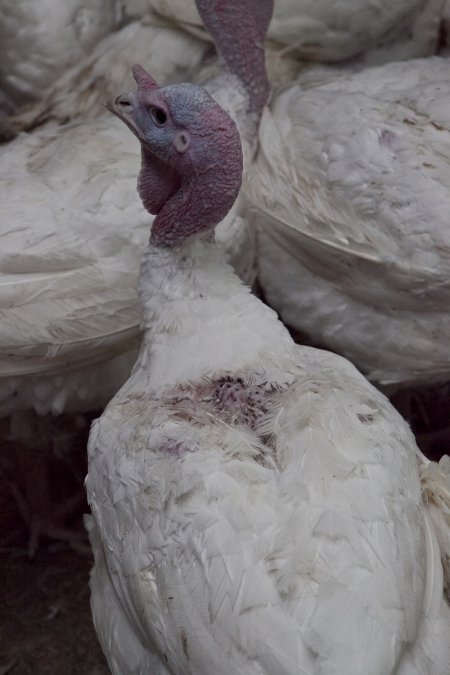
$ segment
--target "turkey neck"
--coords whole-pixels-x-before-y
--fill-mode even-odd
[[[206,82],[204,86],[210,94],[219,104],[223,108],[227,110],[234,120],[238,128],[242,143],[242,148],[244,164],[244,171],[246,171],[256,153],[258,140],[258,129],[260,118],[260,114],[256,112],[248,112],[250,104],[250,97],[248,91],[239,77],[231,72],[227,66],[223,63],[223,72]]]
[[[149,246],[143,258],[139,284],[139,295],[145,332],[141,351],[134,373],[145,374],[146,388],[155,391],[193,382],[223,374],[238,373],[253,377],[260,372],[262,379],[285,382],[287,372],[292,370],[293,344],[286,330],[278,321],[275,313],[254,297],[225,261],[223,252],[212,242],[197,238],[176,247]]]

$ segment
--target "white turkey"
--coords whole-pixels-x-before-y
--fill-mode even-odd
[[[113,675],[244,675],[362,675],[448,675],[450,671],[450,608],[443,594],[443,576],[437,538],[422,499],[416,458],[417,448],[409,428],[388,402],[348,361],[330,353],[295,345],[274,312],[249,293],[211,240],[213,230],[235,200],[241,184],[242,158],[237,129],[230,118],[202,88],[187,84],[161,87],[140,67],[134,68],[138,91],[120,96],[109,106],[139,138],[143,149],[139,191],[147,210],[156,215],[141,268],[139,291],[145,334],[139,358],[131,376],[92,428],[89,446],[89,471],[86,484],[93,517],[89,524],[95,560],[91,581],[93,617],[97,632]]]
[[[164,73],[169,73],[170,81],[180,80],[188,72],[203,84],[236,119],[240,128],[245,148],[246,166],[249,166],[256,149],[257,129],[260,113],[267,99],[269,87],[263,64],[264,57],[258,45],[263,42],[270,18],[269,13],[255,36],[256,49],[251,46],[244,60],[242,56],[246,43],[253,45],[247,34],[239,46],[232,45],[233,52],[239,56],[228,68],[223,68],[216,58],[205,58],[207,43],[174,26],[173,20],[168,26],[168,19],[150,14],[142,20],[128,24],[103,40],[91,54],[59,78],[49,95],[13,119],[16,129],[33,128],[49,120],[56,120],[60,123],[78,116],[88,119],[97,117],[105,99],[119,88],[127,88],[130,67],[136,58],[145,63],[155,62],[157,79],[167,79]],[[233,265],[241,277],[252,284],[255,277],[255,232],[241,216],[242,204],[237,202],[224,223],[218,229],[218,239],[226,247]],[[274,56],[267,59],[268,65],[274,64],[274,71],[287,77],[298,69],[298,62],[286,58],[281,61]],[[255,80],[260,91],[249,92],[247,86],[243,86],[239,78],[246,68],[259,75]],[[185,53],[191,56],[190,63],[186,63]],[[129,227],[133,228],[135,220],[130,220]]]
[[[73,120],[96,118],[104,112],[103,102],[119,89],[125,89],[131,85],[129,73],[132,65],[137,58],[143,62],[152,62],[157,70],[169,77],[170,81],[177,81],[187,74],[198,70],[208,45],[204,40],[200,40],[171,24],[165,19],[151,13],[144,18],[130,22],[98,42],[91,52],[65,70],[52,84],[51,88],[37,102],[30,105],[9,119],[9,124],[15,131],[30,130],[49,120],[54,120],[63,123]]]
[[[53,446],[52,427],[48,419],[32,419],[32,411],[40,415],[83,412],[102,408],[127,377],[135,359],[140,337],[136,292],[139,253],[146,237],[145,212],[134,199],[136,170],[139,164],[139,144],[130,144],[126,129],[120,124],[111,125],[109,115],[104,113],[95,119],[62,126],[50,123],[3,146],[0,155],[0,200],[2,204],[0,270],[0,417],[13,415],[12,429],[17,442],[26,444],[31,464],[45,472],[45,465]],[[127,44],[122,43],[125,55],[133,51],[170,79],[173,69],[180,75],[198,67],[203,57],[204,44],[174,28],[127,26]],[[30,507],[28,522],[31,531],[30,554],[36,549],[40,533],[55,533],[55,523],[44,522],[42,515]],[[35,475],[34,485],[44,480],[43,476]],[[117,80],[122,82],[122,70],[117,67]],[[40,453],[41,463],[37,466],[33,456]],[[21,500],[33,503],[33,494]],[[26,469],[16,472],[19,477]]]
[[[439,25],[446,0],[397,0],[391,3],[380,0],[341,0],[337,3],[326,0],[275,0],[273,18],[268,33],[269,40],[285,52],[291,52],[304,60],[333,62],[358,56],[367,63],[383,63],[389,61],[430,55],[434,53],[439,38]],[[127,0],[128,10],[132,13],[141,13],[148,7],[198,35],[204,35],[201,19],[193,0]]]
[[[145,212],[133,197],[135,190],[134,176],[139,162],[139,145],[130,143],[126,128],[102,116],[63,126],[51,122],[5,146],[0,157],[1,196],[3,213],[2,250],[0,257],[0,413],[24,420],[24,411],[34,411],[41,415],[94,410],[104,405],[129,374],[141,335],[136,290],[139,254],[146,236]],[[96,81],[104,95],[110,85],[102,84],[108,58],[117,58],[112,81],[121,82],[129,56],[139,50],[146,63],[154,64],[163,79],[200,69],[205,44],[173,27],[166,27],[160,24],[131,24],[106,39],[78,70],[81,85],[85,74],[88,86],[76,86],[81,98],[69,97],[74,106],[85,96],[85,116],[94,116],[98,96],[89,97],[90,84]],[[253,32],[255,47],[248,53],[246,63],[255,75],[241,84],[239,62],[213,82],[241,122],[250,158],[257,129],[258,116],[269,91],[261,48],[270,14],[262,27],[258,21]],[[254,276],[255,236],[236,211],[221,225],[219,235],[239,273],[251,281]],[[54,524],[45,523],[31,508],[33,552],[40,533],[55,532]],[[19,438],[28,444],[30,453],[36,452],[35,420]],[[41,434],[39,446],[49,444],[48,434]],[[21,426],[14,422],[15,434]]]
[[[138,252],[145,238],[145,210],[133,201],[135,168],[139,161],[139,147],[130,143],[125,127],[103,115],[93,120],[60,126],[50,123],[5,145],[0,157],[1,195],[3,219],[0,265],[0,293],[3,314],[0,331],[0,376],[0,410],[10,412],[25,405],[40,412],[60,412],[72,395],[82,400],[91,394],[93,383],[88,381],[82,386],[73,379],[75,390],[71,391],[71,378],[58,376],[82,367],[83,379],[95,363],[123,353],[136,342],[140,332],[134,287],[137,276]],[[182,36],[178,59],[184,59],[184,70],[173,58],[177,31],[172,28],[130,26],[123,61],[129,59],[131,38],[137,36],[146,59],[164,79],[173,77],[173,69],[184,75],[198,68],[203,56],[203,43]],[[247,53],[246,65],[254,75],[241,84],[239,64],[231,65],[231,69],[218,78],[219,82],[233,82],[227,89],[243,127],[255,131],[259,112],[267,96],[268,86],[259,47]],[[143,46],[158,36],[156,52]],[[116,81],[122,79],[124,69],[121,64],[117,71]],[[114,45],[117,34],[108,39]],[[168,51],[167,57],[162,48],[166,43]]]
[[[260,126],[258,155],[246,175],[246,192],[253,204],[259,232],[258,262],[259,280],[266,298],[289,326],[308,334],[316,341],[342,353],[378,383],[398,387],[414,384],[428,384],[450,379],[450,357],[448,346],[450,334],[450,231],[447,224],[450,201],[450,120],[447,103],[450,98],[449,61],[436,57],[373,67],[354,74],[336,67],[307,71],[295,83],[275,92],[270,107],[264,110]],[[231,64],[241,44],[231,31],[227,32],[223,22],[206,22],[223,57]]]
[[[438,300],[437,311],[428,308],[409,288],[415,266],[407,261],[401,270],[406,288],[395,288],[395,270],[387,270],[400,246],[406,248],[399,255],[427,256],[432,248],[442,273],[436,284],[428,278],[436,274],[418,267],[416,272],[428,286],[427,293],[441,293],[445,301],[446,253],[440,242],[446,235],[445,206],[441,210],[435,197],[439,190],[445,194],[448,175],[445,134],[439,134],[441,120],[445,118],[446,87],[448,82],[446,61],[426,59],[374,68],[355,74],[362,66],[360,61],[341,65],[317,65],[301,71],[296,84],[275,89],[273,101],[262,117],[259,152],[244,178],[247,195],[255,206],[254,224],[261,230],[258,254],[260,282],[264,295],[300,340],[331,348],[350,358],[376,382],[382,382],[417,433],[421,446],[431,457],[440,457],[449,443],[447,369],[449,364],[447,303]],[[210,24],[209,28],[225,61],[238,47],[234,34],[223,40],[223,30]],[[360,241],[367,237],[384,246],[376,263],[360,252]],[[421,205],[416,224],[407,222],[412,210],[406,208],[409,199]],[[410,101],[416,100],[420,110],[416,120],[410,117]],[[436,163],[421,162],[422,145],[430,156],[436,155]],[[390,130],[394,128],[407,152],[396,153],[399,144]],[[422,244],[413,231],[426,227]],[[382,200],[391,195],[392,214]],[[399,313],[396,295],[404,291]],[[429,226],[427,213],[439,214]],[[374,211],[372,232],[365,234]],[[436,381],[445,382],[440,388],[432,387]],[[291,114],[295,104],[300,112]],[[427,144],[434,131],[433,144]],[[378,225],[386,223],[380,234]]]
[[[120,0],[21,0],[0,0],[0,109],[10,113],[18,106],[29,101],[38,100],[52,87],[56,78],[69,67],[81,59],[104,37],[117,28],[122,18],[122,4]]]
[[[260,150],[245,192],[253,201],[259,229],[259,278],[266,297],[287,324],[310,335],[315,340],[346,356],[377,383],[398,387],[444,381],[450,377],[450,353],[448,349],[450,333],[450,230],[447,223],[450,206],[450,117],[447,109],[450,98],[449,61],[437,57],[396,63],[340,77],[316,87],[304,87],[301,81],[274,95],[271,106],[264,111],[260,128]]]

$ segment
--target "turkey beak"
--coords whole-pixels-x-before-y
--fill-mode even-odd
[[[136,124],[134,120],[134,112],[137,102],[136,93],[132,92],[122,94],[115,98],[105,101],[104,106],[111,112],[121,119],[130,129],[134,134],[138,135],[138,132]]]

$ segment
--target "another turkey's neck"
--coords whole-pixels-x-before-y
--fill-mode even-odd
[[[197,239],[177,248],[149,247],[142,262],[139,289],[145,335],[139,359],[134,372],[140,378],[144,372],[147,388],[158,391],[178,385],[197,382],[206,377],[212,378],[226,374],[238,373],[242,377],[258,377],[274,383],[287,384],[286,374],[292,371],[294,348],[291,338],[272,310],[262,304],[238,278],[224,260],[222,252],[212,243]]]

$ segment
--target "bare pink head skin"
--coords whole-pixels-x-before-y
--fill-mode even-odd
[[[265,60],[264,43],[273,11],[273,0],[196,0],[197,8],[205,26],[213,38],[217,49],[226,62],[228,67],[242,82],[248,92],[250,103],[248,112],[260,114],[268,99],[270,88],[265,67]]]
[[[240,138],[235,124],[228,114],[200,87],[187,84],[177,84],[161,87],[140,65],[134,65],[133,74],[138,87],[137,91],[124,94],[106,104],[109,110],[126,123],[141,143],[142,163],[138,183],[138,191],[146,209],[155,216],[149,241],[156,246],[178,246],[192,236],[211,231],[225,216],[231,208],[240,190],[243,166]]]

